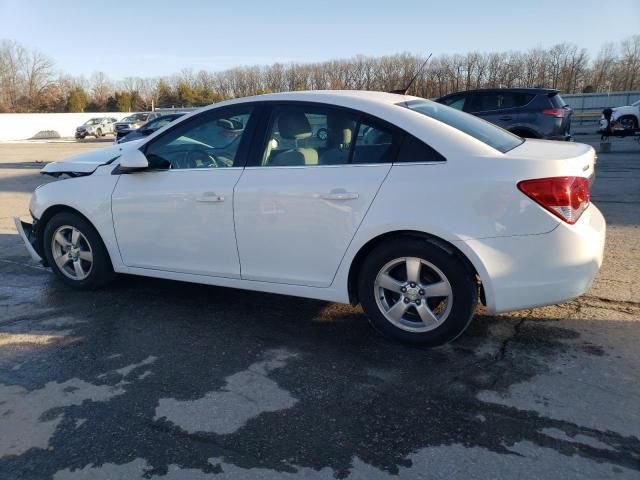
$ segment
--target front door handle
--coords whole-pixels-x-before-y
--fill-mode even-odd
[[[198,202],[217,203],[225,202],[224,201],[224,196],[219,195],[214,192],[203,192],[197,199]]]
[[[359,193],[349,192],[330,192],[332,193],[322,194],[319,197],[325,200],[351,200],[359,198]]]
[[[500,119],[501,120],[505,121],[512,120],[512,117],[507,115],[503,116],[501,116]]]

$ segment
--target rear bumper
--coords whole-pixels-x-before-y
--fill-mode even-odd
[[[28,252],[33,259],[38,262],[44,263],[42,258],[40,254],[36,251],[36,231],[34,227],[34,224],[23,221],[18,217],[14,217],[14,222],[17,230],[23,241]]]
[[[485,278],[482,278],[489,313],[496,313],[555,304],[573,299],[585,293],[590,287],[602,263],[605,242],[606,222],[601,213],[594,205],[590,206],[575,225],[561,224],[550,233],[539,235],[501,237],[464,242],[485,268]]]

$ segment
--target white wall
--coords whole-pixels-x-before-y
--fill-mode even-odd
[[[6,113],[0,114],[0,141],[17,140],[22,140],[31,138],[41,131],[48,130],[57,131],[61,137],[74,137],[75,133],[75,128],[91,118],[98,117],[113,117],[120,120],[129,114],[125,112],[103,112],[99,113]]]

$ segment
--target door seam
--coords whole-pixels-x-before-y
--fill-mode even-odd
[[[379,192],[386,181],[394,165],[390,164],[388,170],[383,179],[380,183],[378,188],[363,216],[361,221],[358,225],[344,252],[335,272],[332,279],[327,288],[333,287],[334,282],[337,275],[343,263],[347,253],[361,226],[364,222],[369,211],[373,205],[376,199]]]
[[[238,236],[236,222],[236,210],[235,206],[236,200],[236,189],[245,172],[245,167],[243,167],[242,171],[233,187],[232,192],[232,214],[234,230],[234,236],[239,267],[239,271],[240,279],[243,279],[242,270],[242,263],[240,254],[239,249],[238,240]]]

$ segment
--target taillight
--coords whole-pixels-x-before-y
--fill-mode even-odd
[[[568,115],[569,112],[570,111],[564,108],[554,108],[552,109],[544,109],[542,113],[546,115],[552,116],[558,118],[562,118]]]
[[[519,190],[553,214],[570,224],[575,224],[589,204],[590,195],[589,180],[583,177],[553,177],[549,178],[526,180],[522,181],[517,184]]]

